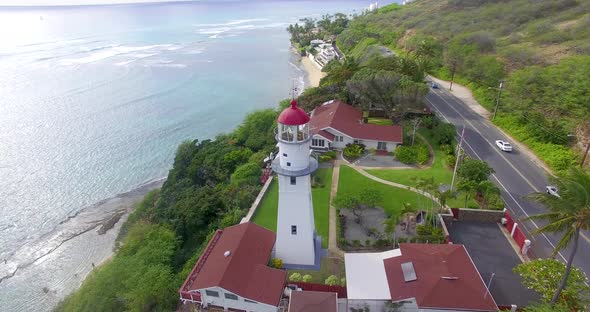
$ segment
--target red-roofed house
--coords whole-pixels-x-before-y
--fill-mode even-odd
[[[399,249],[378,253],[346,253],[345,258],[345,265],[349,306],[357,302],[364,305],[363,301],[376,302],[393,302],[402,305],[406,308],[424,311],[497,311],[498,308],[464,246],[456,244],[401,244]]]
[[[214,306],[233,311],[277,311],[281,301],[286,280],[286,271],[267,267],[276,238],[275,233],[253,223],[248,222],[232,226],[216,232],[179,291],[181,301],[186,302],[194,302],[206,306]]]
[[[379,150],[393,151],[397,146],[403,142],[402,127],[395,125],[376,125],[363,123],[363,112],[350,105],[338,100],[333,100],[327,102],[316,108],[311,113],[310,130],[313,134],[311,147],[315,149],[328,149],[332,148],[341,149],[350,143],[363,143],[368,149],[373,148]]]

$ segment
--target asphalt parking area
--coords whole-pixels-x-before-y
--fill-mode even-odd
[[[463,244],[466,248],[486,284],[488,284],[492,277],[490,292],[498,305],[503,306],[507,306],[514,304],[520,307],[524,307],[540,299],[535,292],[524,287],[521,283],[522,278],[511,270],[522,262],[502,232],[497,223],[487,222],[454,221],[447,223],[447,227],[450,234],[451,241],[456,244]]]

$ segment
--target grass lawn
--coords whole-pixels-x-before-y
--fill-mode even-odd
[[[432,166],[426,169],[381,170],[365,170],[370,174],[385,180],[411,186],[416,186],[415,178],[429,178],[434,177],[434,183],[450,185],[451,183],[453,173],[447,165],[444,153],[440,151],[434,143],[433,143],[428,131],[421,129],[417,131],[422,134],[427,139],[434,149],[435,160]],[[448,205],[452,207],[464,207],[464,200],[462,196],[457,197],[459,198],[449,200]],[[467,208],[477,208],[479,207],[473,199],[468,200]]]
[[[423,202],[430,201],[423,196],[408,190],[394,187],[374,181],[362,175],[349,166],[344,165],[340,167],[340,173],[338,189],[338,195],[348,193],[355,193],[365,188],[371,188],[379,191],[382,196],[382,200],[377,206],[382,207],[388,215],[400,213],[403,207],[403,203],[410,203],[412,207],[419,208],[419,201]]]
[[[315,176],[318,176],[324,187],[312,188],[312,194],[314,209],[314,219],[317,233],[322,237],[322,247],[327,248],[328,241],[329,221],[329,204],[332,175],[332,168],[321,168],[316,171]],[[270,186],[255,213],[251,221],[275,232],[276,228],[278,209],[278,182],[274,178]]]
[[[391,119],[383,118],[379,118],[371,117],[373,118],[368,118],[367,122],[368,124],[383,125],[393,125],[393,123]]]

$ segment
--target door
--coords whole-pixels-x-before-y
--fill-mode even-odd
[[[378,150],[386,150],[387,148],[387,146],[386,142],[378,142],[377,149]]]

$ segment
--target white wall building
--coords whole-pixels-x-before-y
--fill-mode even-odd
[[[316,237],[311,190],[311,173],[317,169],[318,163],[316,159],[311,156],[309,126],[310,117],[293,100],[290,107],[286,108],[278,117],[278,126],[277,137],[279,152],[272,164],[272,169],[278,174],[279,192],[277,231],[277,238],[275,248],[275,257],[281,259],[285,265],[316,265]]]
[[[263,312],[277,312],[281,306],[285,304],[282,300],[284,287],[286,282],[286,271],[268,267],[267,264],[270,258],[276,237],[275,233],[253,223],[247,222],[217,231],[211,239],[196,264],[179,291],[181,300],[185,303],[195,303],[204,307],[214,307],[221,308],[226,311],[233,310]]]
[[[363,112],[339,100],[333,100],[325,103],[315,109],[311,114],[310,130],[312,134],[311,148],[319,150],[336,149],[343,149],[347,144],[356,143],[360,143],[365,145],[367,149],[373,149],[383,151],[392,152],[403,141],[402,128],[396,125],[383,125],[365,124],[363,121]]]

